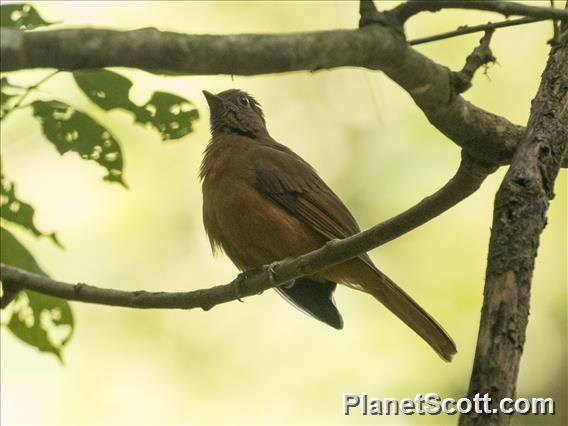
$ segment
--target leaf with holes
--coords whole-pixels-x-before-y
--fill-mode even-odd
[[[55,233],[45,233],[39,230],[36,226],[34,220],[35,211],[31,205],[18,199],[15,192],[15,184],[7,179],[4,174],[0,173],[0,217],[7,221],[20,225],[37,236],[45,236],[51,238],[55,244],[62,247]]]
[[[43,352],[54,353],[62,362],[62,350],[69,341],[73,333],[74,325],[73,315],[69,305],[65,300],[25,290],[20,292],[9,306],[11,316],[7,326],[17,338]],[[0,226],[0,262],[46,276],[45,272],[41,269],[31,254],[9,231]]]
[[[121,75],[105,69],[98,70],[82,70],[73,72],[74,80],[86,96],[94,103],[101,108],[107,111],[117,108],[125,109],[133,113],[136,117],[137,121],[143,120],[148,114],[140,107],[132,102],[129,97],[130,90],[132,86],[132,82],[127,78]]]
[[[71,151],[76,152],[84,159],[95,161],[106,169],[108,173],[103,179],[113,182],[117,182],[126,187],[123,177],[123,160],[120,145],[108,130],[86,114],[60,101],[35,101],[31,104],[35,116],[42,125],[43,132],[49,141],[53,143],[60,154]]]
[[[10,94],[4,91],[4,88],[2,88],[1,90],[0,88],[1,94],[0,99],[0,103],[3,109],[7,103],[8,103],[9,99],[16,97],[18,95]]]
[[[8,82],[7,78],[4,77],[0,79],[0,121],[5,117],[7,113],[12,107],[13,100],[19,96],[16,94],[8,93],[15,88]]]
[[[17,96],[15,95],[11,95],[4,91],[4,90],[0,89],[0,120],[1,120],[6,116],[7,112],[11,109],[9,105],[10,101],[10,99],[12,99]]]
[[[132,102],[129,97],[132,83],[128,78],[114,72],[102,69],[104,70],[81,70],[73,73],[74,78],[79,87],[92,102],[107,111],[117,108],[127,110],[133,114],[136,122],[152,127],[160,133],[163,140],[178,139],[193,131],[193,122],[199,118],[198,112],[188,100],[179,96],[163,92],[155,92],[150,100],[143,106],[139,106]]]
[[[30,272],[46,276],[48,276],[37,263],[29,251],[7,230],[3,227],[0,227],[0,262],[12,265]]]
[[[30,30],[39,27],[52,25],[53,23],[44,20],[39,14],[33,6],[26,4],[4,4],[0,6],[0,27],[7,28],[16,28],[22,30]]]
[[[150,100],[144,105],[144,109],[149,112],[150,116],[145,124],[149,123],[160,132],[163,140],[177,139],[182,137],[193,131],[193,122],[199,118],[199,113],[188,100],[173,94],[162,92],[155,92]]]

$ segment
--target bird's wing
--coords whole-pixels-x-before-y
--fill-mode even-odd
[[[253,153],[253,161],[256,178],[256,188],[265,197],[280,206],[290,214],[307,224],[327,239],[345,238],[360,231],[354,218],[339,198],[325,183],[307,162],[283,145],[272,143],[257,146],[259,152]],[[342,328],[343,321],[332,296],[337,284],[330,282],[319,283],[306,277],[296,280],[292,287],[280,287],[275,290],[298,309],[319,320],[335,328]],[[367,254],[363,254],[359,257],[372,268],[375,268]]]
[[[339,198],[324,182],[310,165],[290,150],[282,145],[278,144],[262,145],[258,148],[263,152],[255,155],[254,164],[256,176],[256,187],[259,192],[311,227],[327,239],[345,238],[360,231],[359,227],[350,212]]]
[[[261,148],[266,151],[258,156],[258,164],[255,168],[257,189],[266,197],[272,200],[303,222],[308,224],[319,233],[329,239],[346,237],[358,232],[359,228],[353,217],[341,201],[316,173],[311,166],[290,150],[278,144]],[[456,352],[456,347],[451,338],[436,321],[407,294],[374,266],[368,255],[363,254],[358,257],[368,265],[375,274],[370,286],[365,289],[403,321],[437,351],[444,360],[449,361]],[[304,295],[300,289],[295,299],[288,294],[284,296],[305,312],[331,325],[327,315],[335,313],[326,293],[320,290],[312,300],[312,294]],[[313,307],[318,307],[323,303],[327,304],[325,310],[309,310]]]

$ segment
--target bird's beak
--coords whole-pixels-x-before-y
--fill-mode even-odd
[[[223,99],[218,96],[211,93],[203,89],[203,93],[206,99],[210,109],[212,112],[217,110],[217,111],[221,109],[223,105]]]

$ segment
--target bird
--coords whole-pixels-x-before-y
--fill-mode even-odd
[[[214,253],[223,251],[241,272],[245,273],[287,258],[294,258],[319,248],[331,240],[346,238],[361,231],[357,222],[343,202],[321,178],[310,164],[293,151],[270,136],[261,106],[254,97],[238,89],[229,89],[217,94],[203,90],[210,112],[210,124],[211,138],[205,149],[199,173],[202,187],[204,227]],[[338,283],[373,296],[424,340],[443,360],[450,362],[457,351],[455,343],[442,326],[390,278],[378,269],[368,255],[364,253],[355,258],[275,288],[278,293],[298,309],[336,329],[343,328],[343,319],[335,303],[333,295]]]

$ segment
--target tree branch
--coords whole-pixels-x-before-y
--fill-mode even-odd
[[[545,20],[547,18],[532,18],[522,18],[504,21],[473,26],[461,26],[456,30],[416,39],[410,40],[407,42],[412,46],[437,41],[463,35],[490,30],[533,23]]]
[[[560,164],[568,148],[568,53],[568,33],[565,32],[560,44],[552,49],[538,92],[533,102],[526,132],[496,196],[486,275],[484,298],[476,352],[469,389],[469,395],[489,393],[495,403],[505,397],[514,398],[520,361],[524,345],[529,313],[531,282],[540,236],[546,224],[546,216]],[[497,416],[461,416],[459,425],[510,425],[511,416],[501,415]]]
[[[475,73],[480,67],[496,61],[496,59],[493,55],[490,46],[491,38],[494,32],[494,29],[488,29],[482,38],[479,45],[474,50],[466,59],[466,63],[461,71],[452,74],[453,82],[454,87],[457,93],[463,93],[471,87],[471,82]]]
[[[423,11],[436,12],[445,9],[469,9],[486,11],[499,13],[507,17],[513,15],[547,19],[559,19],[568,20],[568,13],[560,9],[549,7],[538,7],[506,1],[494,0],[483,0],[479,1],[469,0],[456,0],[452,1],[438,0],[411,0],[396,7],[389,12],[396,16],[399,22],[402,24],[411,17]]]
[[[334,240],[317,250],[293,259],[287,259],[277,263],[272,272],[265,268],[261,271],[240,276],[228,284],[196,291],[172,293],[137,291],[131,292],[100,288],[84,284],[72,285],[34,274],[0,263],[1,280],[5,289],[17,288],[26,289],[70,300],[108,305],[141,308],[184,309],[200,308],[207,310],[217,305],[260,293],[265,290],[317,272],[326,267],[341,263],[394,239],[420,226],[449,209],[476,191],[486,177],[497,169],[479,164],[464,154],[460,166],[452,179],[442,188],[416,205],[402,213],[363,232],[342,240]]]
[[[225,36],[199,35],[187,35],[148,29],[124,32],[91,29],[50,30],[38,32],[24,32],[3,29],[1,40],[1,71],[46,67],[68,70],[121,66],[171,73],[250,75],[305,70],[327,69],[346,66],[363,67],[384,72],[410,94],[432,124],[481,163],[508,164],[524,129],[503,118],[480,109],[456,94],[451,82],[451,71],[409,47],[400,34],[390,27],[382,25],[370,25],[358,30],[344,30],[278,35],[259,35],[249,34]]]

